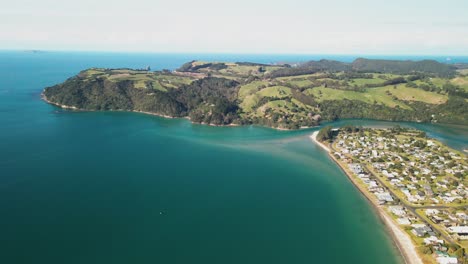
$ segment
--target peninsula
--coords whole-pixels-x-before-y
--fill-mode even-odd
[[[327,60],[292,63],[263,64],[246,62],[237,63],[190,61],[176,70],[151,71],[150,67],[143,69],[112,69],[92,68],[84,71],[60,84],[44,89],[43,98],[48,102],[58,106],[76,110],[101,111],[136,111],[168,117],[185,117],[196,123],[215,125],[240,125],[253,124],[282,129],[296,129],[315,126],[322,121],[328,121],[344,118],[363,118],[381,120],[452,123],[468,125],[468,66],[463,64],[451,65],[429,60],[417,61],[373,60],[360,58],[351,63]]]
[[[346,126],[338,129],[326,127],[311,136],[314,141],[321,146],[340,167],[359,190],[371,203],[378,212],[407,262],[411,264],[426,263],[466,263],[468,246],[468,160],[465,154],[449,148],[434,139],[427,138],[424,132],[398,127],[390,129],[377,129]]]

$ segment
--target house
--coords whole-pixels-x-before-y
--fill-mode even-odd
[[[424,238],[424,243],[425,245],[434,244],[444,244],[444,241],[434,236],[431,236],[427,238]]]
[[[458,261],[456,257],[445,256],[441,256],[436,258],[437,263],[444,264],[458,264]]]
[[[409,219],[405,217],[403,218],[398,218],[397,220],[398,224],[403,225],[410,225],[411,223]]]
[[[379,201],[384,202],[392,202],[394,201],[390,193],[386,192],[382,192],[384,193],[376,193],[376,195]]]
[[[412,233],[417,236],[419,237],[423,237],[427,232],[424,229],[420,228],[414,228],[413,230],[412,228]]]
[[[424,224],[414,224],[413,223],[412,228],[413,226],[412,233],[419,237],[422,237],[426,235],[427,233],[432,231],[432,229],[428,226]]]
[[[443,221],[444,221],[444,219],[436,215],[433,216],[429,218],[433,221],[433,222],[438,224],[439,223]]]
[[[397,216],[401,216],[399,217],[406,215],[406,213],[403,207],[404,206],[390,206],[389,208],[392,213]]]
[[[349,164],[349,168],[356,174],[358,175],[363,172],[362,168],[360,164]]]
[[[449,232],[452,233],[456,234],[459,238],[464,240],[468,239],[468,226],[453,226],[448,228]]]
[[[427,209],[426,208],[425,213],[427,216],[436,215],[440,213],[439,210],[435,209]]]

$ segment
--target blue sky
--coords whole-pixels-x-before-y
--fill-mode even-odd
[[[456,55],[468,55],[468,1],[464,0],[391,0],[350,0],[290,0],[286,1],[246,0],[227,1],[217,0],[164,0],[134,0],[130,1],[90,0],[71,1],[65,0],[18,0],[12,1],[0,0],[0,49],[86,50],[99,51],[178,52],[277,53],[341,54]]]

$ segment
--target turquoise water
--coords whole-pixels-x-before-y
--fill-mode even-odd
[[[43,53],[0,52],[0,228],[0,263],[344,263],[396,263],[400,261],[383,227],[369,205],[326,154],[311,143],[308,135],[315,129],[288,132],[256,127],[210,127],[194,125],[183,119],[170,120],[136,113],[76,112],[64,111],[41,102],[39,95],[43,87],[60,82],[87,67],[143,67],[149,64],[154,68],[173,68],[190,59],[183,55],[152,55],[148,57],[141,54]],[[460,149],[467,145],[466,128],[404,123],[422,129]],[[388,125],[384,122],[349,120],[334,124],[350,123]],[[253,60],[257,58],[244,55],[239,60]],[[216,58],[216,55],[198,55],[202,58]]]

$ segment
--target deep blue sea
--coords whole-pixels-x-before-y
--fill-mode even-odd
[[[184,119],[167,119],[135,113],[113,112],[76,112],[62,110],[41,101],[40,94],[43,88],[63,81],[88,67],[131,68],[173,69],[190,60],[247,61],[266,63],[281,61],[300,61],[323,58],[318,55],[309,56],[291,55],[148,54],[56,52],[41,53],[2,51],[0,55],[0,263],[113,263],[241,263],[245,264],[304,263],[397,263],[402,262],[383,226],[368,203],[327,155],[310,141],[308,135],[318,128],[298,131],[280,131],[259,127],[210,127],[192,124]],[[467,127],[406,123],[399,124],[416,127],[458,149],[467,148]],[[346,120],[332,124],[392,125],[396,123],[360,120]],[[353,56],[323,56],[330,59],[353,60]],[[452,62],[468,60],[464,58],[452,58]]]

